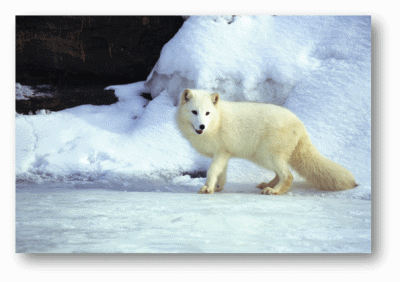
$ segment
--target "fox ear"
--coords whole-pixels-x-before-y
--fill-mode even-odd
[[[211,95],[211,99],[214,105],[216,105],[219,101],[220,98],[218,93],[214,93]]]
[[[193,95],[189,89],[185,89],[181,95],[181,104],[187,103],[193,96]]]

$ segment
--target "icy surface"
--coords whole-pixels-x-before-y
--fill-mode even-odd
[[[121,187],[109,187],[96,184],[20,185],[17,191],[16,236],[16,252],[35,253],[213,253],[371,253],[371,208],[370,201],[347,198],[339,199],[335,197],[318,197],[304,190],[299,195],[289,194],[279,197],[264,197],[250,185],[231,184],[231,193],[222,193],[210,195],[196,194],[197,186],[158,185],[146,183],[133,183],[130,190],[125,190]]]
[[[57,112],[42,111],[30,116],[16,114],[16,178],[17,252],[185,252],[217,252],[370,252],[371,156],[371,56],[370,17],[250,17],[237,17],[190,17],[178,33],[163,49],[159,60],[147,81],[107,87],[114,90],[120,101],[112,105],[102,106],[85,105]],[[274,174],[243,160],[230,160],[228,168],[228,182],[223,192],[213,195],[196,195],[206,179],[189,177],[207,170],[211,160],[199,155],[179,133],[174,121],[177,94],[185,87],[197,87],[220,92],[223,99],[245,101],[274,102],[290,109],[304,122],[312,140],[321,153],[349,169],[354,174],[359,187],[341,192],[322,192],[308,186],[296,175],[292,189],[284,196],[261,196],[255,185],[273,178]],[[145,100],[140,94],[152,92],[153,101]],[[218,230],[226,236],[219,236],[212,230]]]

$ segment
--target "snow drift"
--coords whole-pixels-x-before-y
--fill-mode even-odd
[[[295,21],[284,18],[268,16],[254,17],[235,16],[231,17],[213,17],[191,16],[175,36],[163,47],[160,58],[147,80],[146,84],[151,90],[152,97],[156,97],[165,89],[171,96],[176,106],[178,102],[178,95],[186,88],[206,89],[210,91],[217,91],[227,100],[238,101],[268,102],[282,105],[289,93],[295,85],[306,73],[317,65],[317,61],[308,56],[313,46],[312,35],[300,28]]]

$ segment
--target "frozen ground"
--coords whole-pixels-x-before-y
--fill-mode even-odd
[[[259,190],[251,184],[227,184],[227,191],[210,195],[195,194],[199,186],[166,185],[159,183],[138,182],[132,185],[131,190],[116,186],[108,186],[100,183],[82,184],[49,183],[35,184],[21,183],[17,185],[16,203],[16,252],[31,253],[367,253],[371,252],[371,201],[347,197],[340,198],[312,189],[306,189],[305,183],[295,182],[293,192],[283,196],[270,197],[259,195]]]
[[[146,81],[112,86],[119,100],[115,104],[104,106],[85,105],[57,112],[40,111],[35,115],[25,116],[16,114],[16,232],[17,252],[249,252],[371,252],[371,17],[242,16],[238,17],[190,17],[172,40],[164,46],[159,60]],[[272,102],[288,108],[304,122],[312,141],[322,154],[350,170],[354,175],[359,186],[349,191],[328,193],[309,188],[297,177],[290,192],[281,196],[261,196],[255,185],[273,178],[273,174],[246,161],[230,160],[228,168],[228,183],[223,192],[212,195],[196,195],[205,178],[190,178],[188,174],[194,175],[207,170],[211,160],[199,155],[179,133],[174,120],[178,95],[186,86],[220,92],[222,99],[237,101]],[[17,95],[24,97],[27,88],[17,84]],[[151,93],[153,100],[149,101],[141,97],[142,93]]]

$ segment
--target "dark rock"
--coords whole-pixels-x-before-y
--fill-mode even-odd
[[[181,16],[16,16],[16,81],[24,85],[38,85],[42,84],[61,85],[110,85],[130,83],[145,80],[158,59],[162,48],[176,33],[182,25],[184,20]]]
[[[150,101],[152,100],[152,98],[151,93],[143,93],[139,96],[141,96],[146,99]]]
[[[32,88],[36,91],[40,90],[40,94],[36,98],[34,94],[29,99],[23,100],[16,100],[16,113],[23,114],[35,113],[39,110],[43,109],[53,111],[57,111],[85,104],[100,105],[107,105],[112,104],[118,101],[118,99],[115,95],[113,90],[104,90],[104,87],[96,86],[83,86],[77,87],[62,86],[58,87],[53,87],[49,89],[49,95],[42,95],[44,90],[42,88],[38,89]]]
[[[183,175],[189,175],[191,179],[192,178],[205,178],[207,175],[207,171],[196,171],[194,172],[184,172]]]

